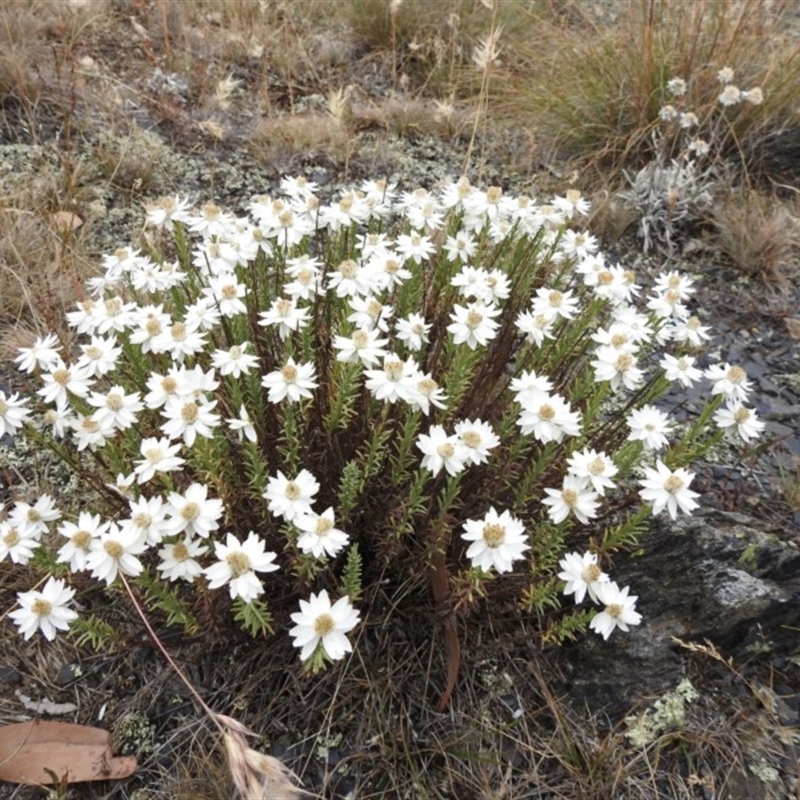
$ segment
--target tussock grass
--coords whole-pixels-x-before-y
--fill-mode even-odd
[[[800,72],[800,42],[785,32],[784,15],[792,9],[790,3],[763,0],[735,3],[724,0],[697,0],[691,3],[677,3],[666,0],[630,0],[610,7],[618,14],[612,20],[594,13],[594,5],[579,3],[549,4],[549,12],[537,15],[530,43],[519,46],[519,69],[504,82],[505,92],[497,106],[519,123],[535,126],[551,141],[554,153],[593,165],[607,185],[624,169],[636,169],[647,163],[654,154],[651,136],[658,122],[659,108],[670,100],[665,86],[672,77],[688,81],[687,108],[709,108],[720,91],[716,72],[726,66],[735,70],[737,84],[747,89],[760,85],[765,93],[762,106],[737,106],[718,132],[719,153],[748,160],[768,132],[797,120],[795,90]]]
[[[800,255],[800,221],[785,202],[775,197],[754,190],[750,190],[728,196],[713,208],[710,219],[713,227],[712,240],[728,261],[742,273],[757,279],[772,288],[787,289],[798,274],[798,259]]]

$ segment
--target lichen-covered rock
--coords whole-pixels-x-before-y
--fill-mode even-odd
[[[671,637],[692,641],[710,640],[724,654],[738,662],[757,646],[785,656],[800,652],[797,630],[800,623],[800,549],[793,543],[783,541],[776,532],[743,515],[713,510],[672,522],[656,519],[642,542],[643,556],[621,561],[614,567],[614,579],[640,597],[636,607],[643,615],[642,625],[625,635],[617,633],[607,641],[591,636],[563,650],[569,676],[571,697],[595,710],[604,710],[613,717],[621,715],[639,700],[674,688],[683,677],[685,652]]]

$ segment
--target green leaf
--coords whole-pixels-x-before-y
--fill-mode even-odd
[[[265,638],[273,633],[272,616],[265,601],[255,599],[248,603],[238,597],[233,603],[234,618],[241,628],[254,638],[259,637]]]

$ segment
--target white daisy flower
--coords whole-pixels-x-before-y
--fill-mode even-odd
[[[584,479],[568,473],[564,478],[561,489],[546,488],[545,492],[548,496],[542,501],[543,505],[548,506],[548,515],[555,524],[560,524],[572,513],[581,522],[585,524],[591,519],[597,517],[598,494],[592,489],[587,486]]]
[[[344,596],[332,605],[326,589],[317,594],[312,593],[308,601],[300,600],[300,612],[292,613],[291,618],[295,625],[289,632],[295,647],[301,648],[300,657],[302,661],[308,660],[320,646],[326,654],[333,662],[339,660],[352,650],[352,645],[346,636],[359,622],[359,612],[353,607],[349,597]]]
[[[203,574],[203,568],[196,559],[207,552],[208,547],[199,540],[187,535],[180,541],[166,544],[158,550],[158,554],[161,560],[156,568],[161,573],[162,577],[172,582],[179,579],[189,582],[193,582],[195,578]]]
[[[297,364],[291,356],[281,369],[270,372],[262,378],[261,385],[269,389],[268,396],[269,401],[277,404],[285,399],[289,402],[298,402],[302,399],[308,399],[313,397],[312,391],[318,387],[314,363]]]
[[[302,532],[297,541],[298,548],[304,553],[310,554],[317,558],[325,556],[334,557],[349,543],[349,536],[343,531],[335,528],[334,508],[330,507],[321,514],[312,513],[308,514],[301,514],[294,519],[295,526]]]
[[[416,443],[417,447],[423,454],[421,466],[436,475],[444,468],[449,475],[456,475],[465,469],[467,456],[466,449],[457,435],[448,435],[442,425],[432,425],[428,433],[419,435]]]
[[[313,514],[311,504],[320,487],[318,482],[308,470],[302,469],[294,479],[289,479],[279,470],[276,477],[269,478],[267,488],[262,495],[268,502],[268,508],[270,512],[277,516],[283,517],[286,521],[291,522],[301,515]]]
[[[718,409],[713,416],[714,421],[719,428],[728,431],[735,430],[742,440],[747,443],[760,437],[764,430],[766,424],[758,419],[755,411],[746,407],[739,401],[728,402],[726,407]]]
[[[164,535],[176,535],[184,532],[190,535],[197,535],[205,539],[219,527],[219,520],[224,512],[224,505],[221,499],[208,497],[208,486],[200,483],[192,483],[183,494],[172,492],[168,495],[170,517],[164,524]]]
[[[569,473],[591,484],[593,490],[603,497],[606,488],[613,489],[616,485],[612,479],[617,474],[618,470],[610,457],[605,452],[598,452],[593,449],[586,448],[581,451],[573,453],[568,459]]]
[[[87,512],[80,512],[77,523],[71,522],[64,522],[58,528],[58,533],[64,536],[67,540],[58,551],[57,558],[58,563],[67,563],[71,572],[86,570],[86,559],[91,548],[92,541],[104,533],[108,527],[108,523],[102,523],[100,515],[93,515]]]
[[[587,551],[582,555],[576,552],[567,554],[558,562],[562,570],[556,577],[566,582],[563,594],[567,595],[574,594],[576,603],[582,603],[587,593],[592,601],[599,602],[597,592],[598,585],[610,581],[609,576],[601,570],[597,563],[598,555]]]
[[[92,577],[106,581],[107,585],[111,585],[119,573],[133,577],[137,576],[144,570],[141,561],[136,557],[146,549],[146,544],[133,528],[119,526],[113,522],[98,536],[93,538],[90,545],[90,551],[86,557],[86,569],[92,571]]]
[[[748,380],[745,370],[741,367],[736,365],[732,366],[727,363],[712,365],[706,369],[705,376],[713,382],[712,395],[723,394],[727,400],[744,403],[753,384]]]
[[[471,543],[466,554],[471,560],[473,567],[489,572],[494,568],[499,573],[510,572],[513,568],[513,562],[522,559],[525,551],[529,549],[524,524],[507,511],[498,514],[495,508],[491,508],[483,519],[470,519],[465,521],[461,538]]]
[[[628,596],[629,586],[620,590],[616,582],[598,583],[596,591],[598,602],[605,606],[603,610],[594,616],[590,622],[590,628],[607,640],[610,635],[617,627],[621,630],[627,632],[630,626],[640,624],[642,615],[635,611],[635,606],[638,596]]]
[[[645,446],[652,451],[658,451],[670,442],[668,438],[672,431],[672,425],[666,413],[651,405],[646,405],[630,412],[627,421],[630,432],[627,438],[631,441],[639,440],[644,442]]]
[[[689,514],[700,505],[694,499],[700,495],[688,488],[695,475],[682,467],[672,471],[658,458],[655,469],[645,467],[645,478],[640,481],[642,488],[639,493],[643,500],[652,504],[654,517],[666,509],[672,519],[676,519],[678,510]]]
[[[30,639],[39,629],[48,641],[52,641],[56,635],[56,631],[67,631],[71,622],[78,618],[78,614],[66,605],[73,599],[75,591],[65,585],[65,581],[50,577],[40,591],[34,590],[18,593],[17,597],[20,608],[12,610],[8,615],[19,629],[25,640]]]
[[[275,552],[265,552],[265,544],[252,530],[245,541],[241,542],[232,534],[227,534],[225,543],[215,542],[215,555],[218,561],[205,569],[204,574],[209,581],[209,589],[216,589],[228,584],[231,598],[239,597],[247,603],[257,598],[264,590],[261,580],[257,577],[256,572],[271,572],[280,568],[274,562],[277,557]]]
[[[447,328],[448,332],[452,334],[454,343],[459,344],[466,343],[469,348],[474,350],[479,346],[484,346],[491,340],[495,338],[499,324],[493,319],[500,313],[500,309],[492,305],[486,305],[481,302],[474,302],[467,306],[455,305],[450,317],[452,321]]]
[[[478,419],[476,420],[464,420],[456,424],[455,433],[462,445],[465,460],[467,464],[480,464],[488,461],[490,451],[500,444],[500,440],[490,424]]]
[[[18,393],[7,395],[4,391],[0,390],[0,440],[6,435],[13,436],[15,432],[23,426],[29,417],[30,412],[26,407],[28,399],[20,399]]]

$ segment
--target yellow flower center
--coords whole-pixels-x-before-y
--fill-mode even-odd
[[[749,419],[751,414],[750,410],[744,407],[740,407],[734,412],[733,417],[734,420],[737,424],[741,424],[745,422]]]
[[[492,204],[496,204],[502,199],[503,192],[501,188],[496,186],[492,186],[487,189],[486,196],[487,202]]]
[[[117,411],[121,410],[124,406],[124,402],[122,397],[119,394],[115,393],[113,394],[109,394],[106,399],[106,407],[113,411]]]
[[[468,328],[473,329],[479,326],[483,320],[483,315],[475,309],[470,309],[467,315],[466,324]]]
[[[227,284],[222,287],[221,294],[224,299],[234,299],[237,295],[237,287],[231,284]]]
[[[65,368],[60,368],[55,370],[52,374],[52,378],[54,382],[64,386],[70,381],[71,376],[69,370]]]
[[[628,336],[623,333],[615,333],[611,338],[611,344],[613,348],[619,349],[628,342]]]
[[[152,517],[149,513],[141,511],[137,513],[132,517],[132,521],[135,527],[140,528],[146,528],[150,526],[152,522]]]
[[[93,360],[99,359],[102,355],[102,350],[95,345],[91,345],[85,348],[84,352],[87,357]]]
[[[678,476],[673,474],[668,477],[664,483],[664,489],[674,495],[684,487],[684,481]]]
[[[352,260],[344,260],[339,266],[339,271],[344,279],[353,279],[357,274],[358,270],[358,266],[356,262]]]
[[[91,542],[92,538],[91,533],[85,530],[77,530],[71,537],[72,543],[77,547],[83,550],[87,550]]]
[[[185,340],[187,333],[186,327],[184,323],[176,323],[171,326],[170,330],[173,340],[177,341],[181,341]]]
[[[567,488],[562,490],[562,497],[566,505],[572,508],[576,505],[578,498],[578,494],[575,490]]]
[[[588,465],[588,470],[591,474],[596,476],[602,474],[605,468],[605,462],[600,456],[596,456]]]
[[[385,373],[390,381],[395,382],[399,381],[401,379],[403,372],[403,362],[396,360],[391,360],[386,363],[384,369]]]
[[[284,494],[286,498],[293,501],[299,499],[302,495],[301,490],[297,483],[293,481],[289,481],[286,486]]]
[[[189,401],[184,404],[181,410],[181,418],[185,423],[190,424],[197,420],[199,411],[197,404],[193,401]]]
[[[30,609],[39,617],[45,617],[49,616],[53,608],[52,603],[43,598],[40,597],[35,599]]]
[[[20,541],[20,537],[16,528],[12,528],[3,536],[3,543],[9,547],[12,547]]]
[[[111,298],[106,300],[104,304],[108,315],[112,317],[118,315],[122,310],[122,302],[120,298]]]
[[[543,404],[538,411],[538,415],[541,420],[547,421],[552,420],[555,416],[555,409],[548,404]]]
[[[431,378],[424,378],[417,383],[417,389],[423,396],[428,397],[438,388],[438,384]]]
[[[242,356],[243,352],[241,346],[235,345],[230,348],[229,354],[232,359],[237,360]]]
[[[369,336],[365,330],[359,329],[354,332],[352,339],[353,343],[357,349],[361,349],[367,346],[369,342]]]
[[[618,373],[623,373],[629,370],[633,364],[633,356],[628,353],[623,353],[616,358],[615,367]]]
[[[172,556],[175,561],[182,562],[186,560],[190,557],[188,549],[185,544],[181,542],[174,545],[172,549]]]
[[[188,522],[193,522],[200,516],[200,505],[193,501],[186,503],[181,510],[181,516]]]
[[[316,619],[314,623],[314,630],[316,635],[320,637],[324,637],[333,631],[335,627],[335,623],[333,617],[327,613],[321,613]]]
[[[202,206],[201,213],[204,218],[209,221],[213,221],[219,218],[222,212],[221,208],[216,204],[212,202],[208,202]]]
[[[555,290],[548,293],[548,301],[550,306],[555,307],[560,307],[563,301],[563,294],[559,291]]]
[[[583,569],[581,573],[581,577],[584,582],[589,583],[597,581],[600,577],[602,573],[600,567],[596,564],[590,564]]]
[[[746,374],[745,370],[738,366],[732,366],[728,371],[726,377],[733,385],[740,385],[746,378]]]
[[[449,442],[445,442],[437,447],[437,451],[438,455],[445,459],[450,458],[455,454],[455,448],[453,444]]]
[[[622,605],[618,604],[612,604],[606,607],[606,613],[615,618],[619,618],[623,612],[624,609]]]
[[[246,554],[240,551],[229,553],[226,557],[226,561],[234,577],[238,577],[251,570],[251,564],[250,560]]]
[[[288,383],[296,383],[298,376],[298,372],[296,368],[292,365],[288,364],[281,368],[281,373],[284,379]]]
[[[598,275],[598,284],[602,286],[607,286],[612,284],[614,280],[614,276],[613,273],[607,270],[602,270]]]
[[[292,312],[293,308],[293,303],[290,299],[284,298],[278,300],[276,308],[280,317],[285,317],[289,316]]]
[[[116,560],[120,559],[124,554],[124,549],[121,544],[112,540],[110,540],[103,543],[103,547],[106,553],[112,558]]]
[[[315,532],[318,536],[324,536],[328,534],[333,527],[333,521],[328,518],[323,516],[319,516],[316,521]]]
[[[506,531],[504,526],[496,523],[485,524],[483,531],[483,538],[489,548],[494,548],[498,547],[505,541],[506,535]]]
[[[476,448],[480,446],[481,442],[481,436],[477,431],[473,430],[469,430],[461,435],[462,440],[468,447],[472,448]]]
[[[149,336],[154,336],[158,333],[161,333],[161,323],[154,317],[149,317],[144,327],[147,332]]]

